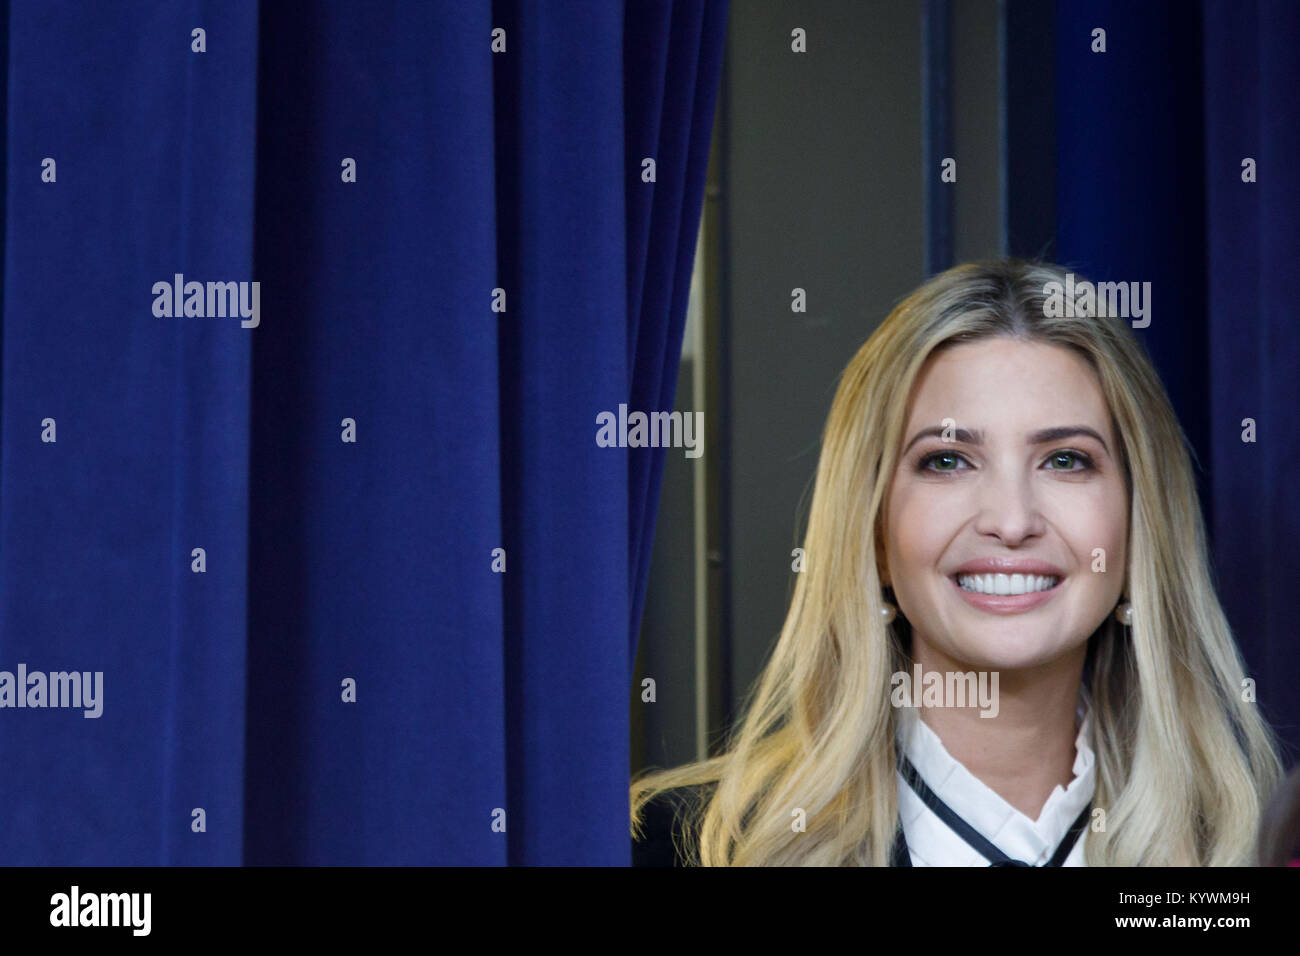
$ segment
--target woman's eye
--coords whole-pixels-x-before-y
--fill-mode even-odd
[[[1049,470],[1060,470],[1064,471],[1085,470],[1092,467],[1091,459],[1081,453],[1066,451],[1062,451],[1054,454],[1048,458]],[[1080,464],[1081,468],[1074,467],[1076,462]]]
[[[952,471],[959,470],[959,463],[965,460],[957,453],[946,452],[930,454],[924,457],[919,464],[921,470],[938,471]]]

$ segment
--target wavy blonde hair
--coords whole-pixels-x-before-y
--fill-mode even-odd
[[[1262,807],[1282,777],[1276,739],[1254,703],[1242,702],[1243,665],[1212,583],[1188,446],[1163,387],[1141,347],[1122,319],[1045,316],[1046,285],[1066,282],[1066,270],[1051,264],[1006,259],[959,266],[933,277],[900,303],[855,355],[841,376],[825,427],[805,539],[806,570],[799,575],[780,637],[724,752],[707,760],[641,775],[631,786],[631,832],[640,835],[642,808],[659,793],[682,786],[705,785],[688,822],[686,850],[702,865],[887,865],[898,822],[894,746],[897,715],[889,700],[890,674],[910,668],[910,633],[902,616],[890,627],[881,620],[882,586],[877,564],[882,512],[901,441],[907,404],[921,366],[936,349],[974,340],[1009,337],[1063,346],[1083,355],[1096,371],[1118,435],[1130,506],[1126,588],[1136,618],[1129,634],[1109,616],[1088,641],[1093,747],[1098,759],[1094,805],[1106,810],[1105,830],[1086,834],[1087,865],[1250,865]],[[791,832],[792,808],[806,811],[806,833]]]

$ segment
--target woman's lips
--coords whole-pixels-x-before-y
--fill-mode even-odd
[[[954,588],[965,601],[976,609],[997,614],[1011,614],[1022,613],[1039,607],[1051,600],[1062,589],[1066,579],[1062,577],[1052,588],[1015,595],[999,595],[968,591],[960,587],[956,575],[949,578]]]

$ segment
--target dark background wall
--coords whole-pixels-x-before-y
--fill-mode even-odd
[[[673,766],[702,756],[737,711],[779,634],[793,589],[792,550],[801,536],[823,426],[840,372],[896,302],[926,277],[928,260],[942,268],[925,230],[927,205],[935,209],[954,240],[945,257],[978,258],[1002,252],[1005,227],[1001,134],[1002,18],[996,0],[955,4],[819,0],[812,2],[745,2],[732,5],[701,250],[706,278],[699,295],[709,346],[704,357],[708,389],[695,402],[687,366],[679,378],[677,408],[705,408],[709,425],[704,466],[670,453],[665,468],[663,494],[632,699],[633,773],[647,765]],[[923,105],[925,73],[950,97],[951,128],[941,129]],[[693,576],[688,552],[696,519],[709,526],[706,576]],[[958,158],[958,190],[939,184],[937,161],[947,154]],[[708,486],[708,513],[697,516],[692,484],[697,476]],[[694,602],[704,599],[708,628],[696,635]],[[791,52],[792,30],[806,30],[807,53]],[[805,290],[807,312],[792,312],[792,289]],[[641,681],[655,679],[656,703],[643,703]],[[938,157],[927,169],[927,147]]]

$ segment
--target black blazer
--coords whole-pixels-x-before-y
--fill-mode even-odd
[[[657,794],[642,808],[642,838],[632,840],[632,866],[649,867],[699,866],[698,858],[694,853],[687,857],[677,848],[684,845],[687,831],[687,812],[699,808],[704,792],[700,786],[674,788]]]

